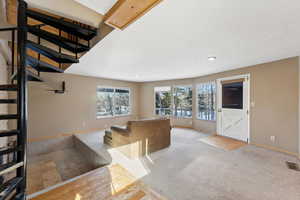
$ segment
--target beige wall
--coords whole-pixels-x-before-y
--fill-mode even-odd
[[[0,84],[6,84],[7,82],[7,66],[6,61],[1,53],[0,54]],[[0,104],[0,114],[6,114],[8,109],[7,104]],[[5,120],[0,120],[0,130],[4,130],[7,129],[7,121]],[[1,91],[0,94],[0,99],[4,99],[7,98],[8,95],[7,92]],[[0,147],[1,147],[5,146],[7,139],[8,138],[0,138]]]
[[[43,139],[55,137],[62,134],[67,134],[98,129],[103,129],[114,124],[125,124],[128,120],[136,118],[138,114],[139,98],[139,87],[137,83],[133,83],[89,77],[67,74],[51,75],[47,77],[58,80],[66,80],[66,94],[55,94],[46,90],[45,88],[41,87],[41,83],[30,83],[28,94],[29,102],[28,108],[29,110],[29,133],[28,131],[29,140]],[[110,118],[96,119],[96,90],[97,86],[105,86],[128,87],[131,89],[132,111],[132,115],[125,117]]]
[[[299,102],[299,106],[298,106],[299,108],[298,115],[299,113],[298,118],[298,129],[299,135],[298,140],[299,138],[298,143],[299,148],[298,151],[298,156],[300,160],[300,57],[298,57],[298,66],[299,66],[298,70],[299,74],[298,73],[299,81],[298,79],[299,87],[299,92],[298,96],[299,94],[298,98]]]
[[[195,85],[199,83],[218,79],[223,77],[249,73],[251,76],[251,97],[250,101],[254,102],[255,106],[251,108],[250,125],[251,143],[271,146],[292,152],[298,152],[298,100],[299,88],[298,79],[299,81],[298,73],[299,69],[297,57],[270,63],[263,64],[206,76],[196,78],[180,80],[164,81],[145,83],[141,85],[140,94],[141,94],[140,111],[141,117],[154,117],[154,86],[186,85]],[[208,133],[216,133],[216,122],[204,121],[196,119],[196,113],[193,111],[193,119],[173,120],[173,123],[177,125],[192,127],[200,131]],[[275,144],[270,141],[270,136],[276,136]],[[195,86],[193,92],[193,101],[196,101]],[[196,103],[192,109],[196,110]]]
[[[298,152],[299,148],[298,115],[299,95],[299,61],[297,57],[283,60],[230,71],[196,78],[177,80],[142,83],[134,83],[73,75],[67,74],[50,76],[55,79],[62,80],[66,80],[67,86],[67,92],[64,94],[55,94],[42,88],[35,83],[30,83],[29,92],[29,139],[50,138],[59,135],[106,128],[114,124],[125,124],[128,120],[140,117],[145,118],[154,117],[154,87],[159,86],[182,85],[195,85],[199,83],[214,80],[223,77],[249,73],[251,76],[251,100],[255,105],[250,112],[251,143],[271,146],[291,152]],[[96,87],[99,85],[109,86],[130,87],[132,90],[132,99],[133,111],[131,116],[127,117],[96,119]],[[181,126],[191,127],[203,132],[210,133],[216,133],[216,122],[197,120],[196,115],[194,111],[192,119],[172,119],[173,124]],[[193,88],[193,100],[195,103],[196,98],[195,87]],[[275,144],[271,142],[270,136],[276,136]],[[194,110],[196,110],[196,104],[194,104]]]

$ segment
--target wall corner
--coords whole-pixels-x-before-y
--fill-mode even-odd
[[[300,160],[300,56],[298,56],[298,157]]]

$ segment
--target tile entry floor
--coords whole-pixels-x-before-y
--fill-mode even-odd
[[[205,143],[209,145],[211,145],[217,148],[220,148],[226,150],[235,150],[242,147],[247,145],[247,143],[233,139],[225,137],[223,137],[218,135],[215,135],[211,136],[200,139],[200,141]]]

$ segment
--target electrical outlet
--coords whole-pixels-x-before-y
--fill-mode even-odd
[[[271,136],[270,139],[274,144],[275,142],[276,137],[275,136]]]
[[[251,104],[251,107],[255,107],[255,102],[251,102],[250,106]]]
[[[82,124],[84,128],[86,126],[86,122],[84,122]]]

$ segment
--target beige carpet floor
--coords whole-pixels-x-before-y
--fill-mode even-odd
[[[128,171],[155,191],[164,196],[170,200],[300,200],[300,172],[287,169],[286,161],[298,162],[297,158],[284,154],[250,145],[247,145],[237,149],[229,151],[209,145],[200,140],[207,137],[208,135],[193,130],[176,128],[172,130],[172,139],[170,147],[142,158],[133,160],[128,159],[116,150],[108,148],[107,152],[111,157],[113,163],[117,163],[127,169]],[[107,147],[102,142],[104,132],[95,132],[93,133],[80,135],[80,139],[92,148],[96,152],[103,153]]]
[[[288,169],[285,162],[288,160],[298,162],[296,158],[285,154],[272,151],[250,145],[244,146],[235,150],[229,151],[214,147],[205,143],[201,142],[201,138],[207,137],[207,135],[192,130],[182,129],[174,129],[172,132],[172,143],[171,147],[163,151],[152,154],[147,158],[142,159],[143,165],[148,169],[149,173],[142,178],[145,183],[169,199],[176,200],[300,200],[300,172]]]

